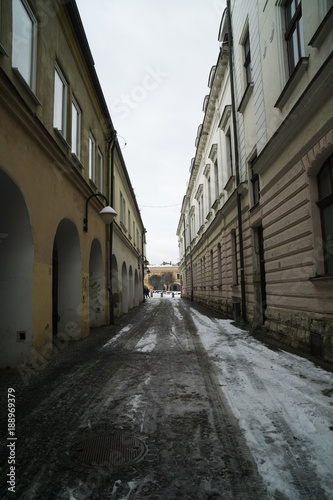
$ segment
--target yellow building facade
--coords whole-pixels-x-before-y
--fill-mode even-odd
[[[90,328],[109,323],[113,312],[113,295],[126,288],[125,306],[118,301],[115,314],[122,314],[142,301],[142,264],[144,228],[112,123],[95,70],[89,47],[75,2],[13,0],[1,3],[0,28],[0,297],[1,318],[0,332],[0,366],[38,365],[43,363],[68,341],[81,339],[89,335]],[[118,214],[111,228],[103,223],[99,213],[107,203],[114,202],[114,209],[120,214],[119,200],[111,193],[126,192],[126,200],[139,236],[134,244],[121,234],[121,242],[117,236]],[[110,261],[126,267],[120,284],[118,278],[110,279]],[[83,229],[86,210],[88,217],[88,231]],[[125,246],[128,254],[122,257]],[[130,268],[134,277],[130,281]]]

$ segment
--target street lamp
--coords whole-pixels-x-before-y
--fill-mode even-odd
[[[84,232],[88,232],[88,204],[90,200],[94,197],[100,197],[104,199],[106,203],[106,206],[98,213],[101,217],[105,224],[110,225],[113,221],[117,213],[112,207],[108,205],[108,201],[106,197],[101,193],[98,192],[91,195],[87,198],[85,206],[85,216],[83,220],[83,230]]]

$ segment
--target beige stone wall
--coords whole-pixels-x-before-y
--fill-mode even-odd
[[[65,2],[34,0],[30,4],[38,26],[35,51],[35,85],[30,86],[12,66],[12,5],[10,1],[2,5],[0,21],[0,172],[4,189],[9,189],[15,199],[0,198],[0,219],[1,247],[0,258],[1,316],[6,320],[2,322],[0,366],[23,364],[39,365],[46,361],[69,341],[84,338],[89,334],[91,326],[99,326],[109,321],[108,261],[110,257],[109,231],[98,214],[106,202],[97,196],[88,203],[88,232],[82,231],[87,198],[99,190],[110,201],[111,180],[114,193],[123,192],[138,236],[134,241],[133,227],[121,226],[117,219],[114,224],[113,245],[113,261],[118,264],[120,286],[124,288],[123,305],[118,308],[119,315],[138,305],[142,298],[142,272],[138,268],[138,261],[143,251],[143,225],[128,173],[118,145],[114,149],[113,179],[110,178],[111,164],[110,148],[113,131],[112,122],[101,91],[85,35],[76,16],[76,5],[74,1]],[[67,81],[66,124],[63,135],[53,127],[54,75],[56,63]],[[103,157],[103,182],[98,186],[98,178],[89,178],[89,136],[92,132],[96,143],[96,165],[98,149]],[[74,97],[82,111],[79,156],[72,154],[72,101]],[[58,308],[59,317],[56,324],[54,316],[55,302]],[[22,212],[12,216],[17,202]],[[120,214],[119,201],[116,197],[114,209]],[[25,258],[25,254],[30,265],[19,267]],[[14,253],[19,263],[12,262]],[[57,276],[57,264],[62,267]],[[53,250],[58,247],[58,258]]]

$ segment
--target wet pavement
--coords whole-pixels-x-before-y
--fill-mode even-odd
[[[228,403],[218,379],[215,367],[204,348],[191,314],[193,305],[182,299],[153,298],[148,300],[111,327],[94,329],[88,339],[65,344],[44,368],[26,371],[2,370],[0,382],[2,401],[7,401],[8,388],[15,390],[15,440],[8,439],[6,405],[1,406],[1,424],[6,423],[1,442],[1,498],[40,499],[155,499],[197,499],[244,499],[289,498],[281,494],[274,496],[268,493],[238,423]],[[9,460],[11,450],[7,442],[13,445],[15,468],[11,475]],[[15,483],[15,494],[9,490],[11,478]],[[206,315],[216,315],[207,310]]]

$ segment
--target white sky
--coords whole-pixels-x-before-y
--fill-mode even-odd
[[[191,159],[195,154],[195,141],[197,130],[203,119],[202,105],[205,96],[209,91],[207,83],[211,67],[216,63],[219,49],[218,31],[226,0],[94,0],[76,0],[94,60],[97,72],[121,146],[124,145],[123,154],[140,209],[143,222],[147,230],[147,257],[151,265],[160,264],[164,261],[176,263],[179,259],[178,244],[176,233],[182,201],[186,191]]]
[[[211,365],[211,370],[243,432],[248,446],[258,467],[259,472],[271,497],[298,500],[313,498],[333,498],[333,374],[316,366],[309,360],[281,350],[273,351],[245,331],[233,325],[231,320],[210,318],[191,307],[191,315],[203,346],[208,355]],[[193,348],[189,343],[188,337],[176,331],[175,326],[173,332],[159,331],[151,327],[138,343],[135,351],[148,353],[158,349],[157,340],[160,335],[171,335],[177,347],[181,344],[184,351],[190,352]],[[174,315],[182,322],[183,317],[178,295],[173,298],[165,293],[164,298],[155,296],[144,304],[153,312],[161,300],[171,300]],[[142,396],[136,395],[128,404],[128,411],[133,420],[140,420],[147,402]],[[128,325],[102,347],[110,350],[114,341],[134,326]],[[320,487],[322,491],[320,496],[313,496],[309,490],[312,484],[314,489]],[[179,415],[183,414],[185,408],[179,405]],[[192,393],[196,393],[198,389],[193,385]],[[144,384],[150,386],[149,376]],[[188,386],[189,394],[192,389]],[[224,498],[223,491],[220,498]],[[104,398],[101,404],[105,404]]]

